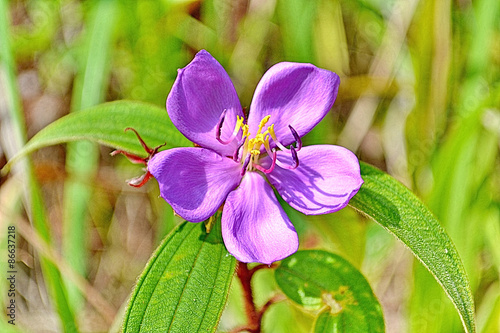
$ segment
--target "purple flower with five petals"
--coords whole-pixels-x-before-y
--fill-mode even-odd
[[[302,147],[301,138],[323,119],[335,101],[340,80],[336,74],[309,64],[284,62],[274,65],[263,76],[257,87],[246,120],[233,84],[222,66],[207,51],[201,50],[192,62],[178,72],[178,76],[167,99],[167,111],[176,128],[199,147],[175,148],[157,153],[148,161],[148,171],[158,180],[161,195],[181,217],[190,222],[199,222],[208,219],[222,206],[222,234],[227,250],[241,262],[257,262],[267,264],[280,260],[296,252],[299,244],[296,231],[274,194],[273,187],[290,206],[305,214],[326,214],[342,209],[357,192],[362,184],[358,160],[353,153],[342,147],[331,145],[318,145]]]

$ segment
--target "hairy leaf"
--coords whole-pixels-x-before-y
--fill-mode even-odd
[[[361,168],[362,177],[365,182],[358,193],[350,201],[351,206],[373,219],[404,243],[432,274],[453,302],[461,318],[466,332],[475,332],[474,309],[473,297],[465,270],[457,251],[450,238],[434,216],[416,196],[404,186],[393,178],[372,166],[362,163]]]
[[[123,133],[127,127],[133,127],[151,148],[166,143],[166,148],[191,145],[189,141],[177,130],[169,119],[167,112],[163,108],[150,104],[139,102],[121,100],[102,104],[79,112],[67,115],[50,124],[38,133],[12,158],[2,170],[2,174],[7,172],[14,161],[38,149],[48,146],[78,140],[87,140],[139,155],[147,155],[133,132]]]
[[[310,250],[306,251],[300,251],[282,261],[281,265],[275,270],[275,278],[282,291],[292,300],[307,309],[313,310],[322,309],[315,323],[315,332],[344,332],[349,333],[384,332],[384,322],[381,307],[365,278],[354,266],[340,256],[321,250]]]
[[[219,216],[210,233],[206,233],[202,222],[198,224],[187,222],[182,223],[166,238],[153,255],[139,279],[128,306],[123,327],[123,332],[215,332],[220,316],[225,305],[236,263],[235,258],[228,253],[222,241]]]

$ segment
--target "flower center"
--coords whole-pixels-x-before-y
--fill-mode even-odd
[[[271,151],[269,143],[270,133],[269,128],[273,128],[274,124],[270,126],[263,132],[263,129],[270,119],[270,114],[260,121],[258,130],[254,137],[249,133],[247,124],[242,125],[243,132],[242,137],[243,144],[240,149],[242,150],[241,159],[244,165],[244,169],[251,171],[255,169],[268,173],[274,169],[276,157],[276,152]],[[261,154],[261,149],[263,145],[266,152],[271,156],[273,156],[273,163],[269,169],[262,168],[259,164],[259,158]]]
[[[221,139],[222,126],[226,116],[226,110],[224,110],[220,118],[216,131],[216,137],[219,142],[223,144],[228,144],[234,141],[241,128],[242,136],[238,143],[238,147],[233,156],[233,160],[241,162],[242,166],[241,174],[243,175],[246,171],[251,171],[258,170],[265,173],[269,173],[274,170],[275,166],[277,165],[283,168],[294,169],[298,167],[299,163],[297,155],[297,151],[301,150],[302,144],[301,140],[295,129],[290,125],[288,126],[295,140],[297,149],[292,145],[287,149],[277,138],[274,129],[274,124],[270,125],[264,130],[271,117],[270,115],[265,116],[260,122],[257,132],[254,136],[249,131],[249,126],[244,123],[244,117],[237,116],[235,127],[232,134],[229,139],[225,141]],[[287,165],[277,160],[277,153],[277,147],[283,151],[289,151],[294,162],[293,165]],[[271,165],[267,168],[262,167],[259,163],[260,155],[267,155],[273,159]],[[272,139],[276,147],[271,150],[270,140]]]

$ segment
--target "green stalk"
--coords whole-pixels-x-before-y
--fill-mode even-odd
[[[87,250],[86,245],[87,236],[88,207],[93,191],[92,185],[97,171],[99,153],[98,146],[89,142],[74,142],[67,145],[67,153],[66,168],[68,172],[68,177],[65,183],[64,194],[63,223],[63,246],[65,258],[75,271],[85,277],[86,273]],[[81,62],[82,66],[76,78],[72,98],[71,113],[93,106],[104,101],[104,94],[108,83],[110,55],[112,40],[112,35],[117,9],[115,0],[107,0],[95,3],[88,21],[86,43]],[[83,299],[80,292],[73,283],[66,281],[70,300],[76,311],[82,306]]]
[[[10,144],[6,143],[4,147],[7,157],[11,157],[26,143],[25,123],[15,75],[15,64],[11,44],[9,28],[10,17],[7,1],[0,0],[0,72],[5,102],[7,113],[2,124],[2,135],[10,138]],[[24,203],[25,209],[34,228],[48,244],[52,244],[49,226],[38,183],[35,177],[31,163],[28,159],[24,159],[13,168],[13,173],[22,173],[21,178],[27,180],[24,184],[25,190]],[[49,295],[58,314],[64,331],[69,332],[77,332],[77,326],[66,296],[66,292],[62,282],[61,275],[56,266],[45,257],[40,256],[39,260]],[[14,225],[14,220],[9,223]]]
[[[474,7],[474,17],[475,15],[474,25],[470,32],[471,40],[469,52],[467,55],[466,72],[466,80],[461,89],[459,103],[458,103],[460,115],[464,117],[474,111],[480,104],[484,97],[480,95],[480,91],[485,91],[483,81],[492,65],[491,62],[491,50],[494,39],[494,35],[497,19],[500,12],[500,2],[495,0],[478,0],[473,3]]]
[[[465,56],[466,62],[465,78],[458,87],[457,102],[451,107],[458,116],[452,130],[448,135],[445,142],[441,144],[433,160],[434,187],[427,201],[431,209],[439,218],[454,241],[463,261],[470,280],[473,293],[477,289],[481,276],[481,268],[477,260],[481,254],[482,234],[477,231],[483,228],[490,194],[485,192],[494,172],[495,158],[497,154],[497,136],[484,130],[483,115],[487,108],[494,105],[491,96],[481,93],[484,78],[488,77],[487,72],[492,67],[489,51],[495,26],[495,21],[500,9],[500,2],[493,0],[480,0],[474,3],[475,25],[470,27],[471,45]],[[457,318],[452,314],[453,308],[449,305],[439,287],[431,282],[431,277],[419,267],[415,275],[415,289],[411,310],[415,332],[448,332],[461,330]],[[419,327],[418,322],[427,322],[425,328]],[[455,56],[462,53],[454,52]],[[424,295],[421,290],[427,290]]]
[[[314,51],[312,34],[317,13],[318,5],[318,1],[298,0],[289,0],[285,1],[281,0],[277,2],[277,12],[278,18],[283,34],[283,47],[286,59],[290,61],[307,62],[314,62],[315,56]]]

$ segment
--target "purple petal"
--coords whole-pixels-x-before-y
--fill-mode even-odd
[[[236,188],[241,179],[240,173],[241,165],[228,158],[221,156],[209,149],[190,147],[188,148],[175,148],[158,153],[148,162],[148,170],[158,181],[161,195],[172,207],[176,213],[186,220],[192,222],[200,222],[213,215],[222,204],[229,193]]]
[[[344,208],[352,197],[357,193],[363,182],[357,157],[349,150],[339,146],[329,145],[315,145],[304,147],[298,152],[299,167],[294,170],[290,170],[277,167],[267,176],[269,180],[283,198],[287,202],[294,208],[305,214],[311,215],[331,213]],[[277,159],[286,164],[293,164],[291,153],[280,151]]]
[[[261,175],[254,172],[247,172],[242,181],[239,188],[229,194],[223,209],[222,220],[222,233],[225,245],[229,252],[241,262],[257,262],[267,264],[280,260],[296,252],[298,248],[298,237],[294,228],[276,198],[272,189]]]
[[[261,119],[267,115],[271,115],[268,125],[275,124],[274,128],[278,140],[285,146],[296,141],[288,126],[291,125],[301,137],[306,134],[324,118],[335,102],[340,82],[338,75],[330,71],[318,68],[310,64],[282,62],[275,65],[266,72],[260,81],[256,89],[250,109],[248,122],[251,133],[256,133]]]
[[[243,116],[241,105],[234,87],[228,75],[222,66],[205,50],[201,50],[195,57],[192,62],[183,69],[179,69],[177,78],[167,99],[167,111],[172,121],[179,131],[190,140],[203,147],[210,148],[224,156],[232,156],[237,147],[237,139],[227,145],[221,144],[216,138],[216,131],[222,111],[227,110],[226,117],[222,129],[221,140],[229,139],[235,127],[237,115]],[[240,132],[237,138],[242,138]]]

